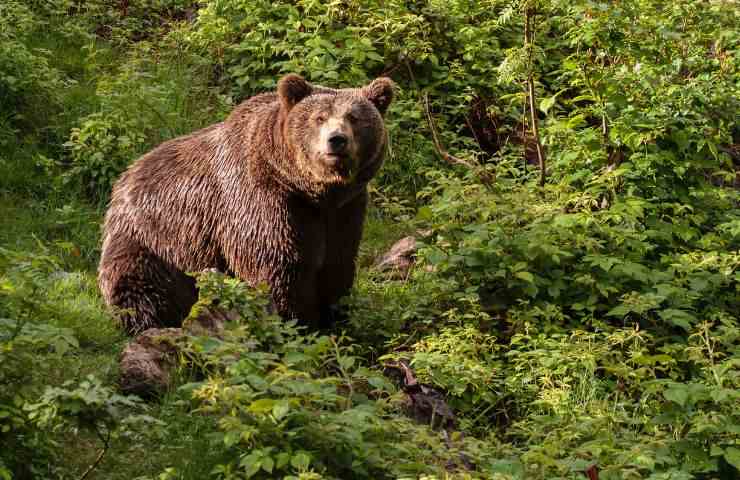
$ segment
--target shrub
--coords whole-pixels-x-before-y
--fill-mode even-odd
[[[63,177],[67,183],[76,181],[88,195],[95,199],[100,200],[107,198],[115,181],[133,159],[142,151],[145,140],[144,134],[136,130],[137,125],[117,113],[109,115],[98,113],[87,116],[79,128],[74,128],[65,146],[70,149],[70,164]]]

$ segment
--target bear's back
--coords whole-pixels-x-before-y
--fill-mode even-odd
[[[146,246],[171,263],[188,268],[204,268],[210,264],[215,253],[212,237],[215,227],[214,220],[221,204],[215,172],[211,162],[223,147],[222,143],[224,124],[219,123],[164,143],[140,158],[123,174],[114,187],[110,205],[105,222],[106,235],[124,234]]]

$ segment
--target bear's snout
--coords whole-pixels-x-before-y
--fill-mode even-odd
[[[328,149],[330,153],[335,154],[342,154],[346,152],[348,143],[348,137],[346,134],[339,132],[334,132],[329,135],[328,141]]]
[[[337,176],[347,179],[355,168],[357,160],[357,146],[351,124],[341,112],[331,116],[321,124],[319,133],[313,146],[316,157],[321,162],[322,176],[327,174],[337,182]]]

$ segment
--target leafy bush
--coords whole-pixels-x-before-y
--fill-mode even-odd
[[[28,415],[25,408],[34,396],[38,372],[44,369],[47,361],[59,361],[66,352],[78,346],[78,340],[70,330],[38,321],[39,310],[35,301],[41,290],[41,282],[50,266],[55,266],[56,262],[53,257],[47,256],[16,264],[15,275],[0,277],[0,347],[0,404],[0,437],[5,447],[0,454],[0,473],[4,468],[6,478],[13,478],[13,474],[25,478],[51,475],[50,459],[54,458],[56,445],[48,431],[37,426]],[[13,256],[12,252],[0,251],[4,257]]]
[[[237,100],[274,87],[279,77],[287,72],[297,72],[318,83],[334,86],[353,86],[365,83],[374,76],[391,73],[400,85],[400,94],[388,116],[392,142],[387,163],[379,183],[412,197],[424,181],[419,169],[436,165],[419,98],[422,92],[431,93],[433,107],[445,113],[440,120],[446,141],[473,156],[474,141],[468,127],[471,102],[485,103],[501,90],[485,76],[481,75],[487,65],[501,56],[496,38],[511,38],[505,34],[494,34],[497,6],[468,1],[416,3],[399,1],[299,2],[234,1],[211,2],[199,11],[198,19],[185,36],[189,43],[215,60],[219,68],[220,80]],[[465,130],[467,138],[452,134]]]
[[[0,22],[11,27],[0,29],[0,149],[5,150],[16,141],[18,135],[25,129],[43,127],[43,114],[53,112],[59,105],[61,91],[66,86],[62,74],[50,64],[48,58],[49,52],[32,48],[31,39],[42,28],[43,20],[39,18],[24,4],[13,0],[0,5]]]
[[[129,164],[143,149],[145,138],[143,134],[137,131],[136,126],[119,114],[115,113],[107,116],[103,114],[93,114],[85,118],[80,128],[73,129],[69,141],[64,145],[70,149],[71,166],[63,174],[67,182],[77,181],[86,193],[96,199],[106,198],[116,180]]]
[[[389,478],[413,472],[440,472],[446,462],[456,462],[453,452],[448,453],[438,434],[395,413],[395,403],[399,400],[394,388],[381,373],[366,366],[347,337],[339,336],[304,335],[293,323],[288,323],[265,311],[269,303],[265,291],[252,291],[236,280],[225,278],[219,274],[204,274],[199,279],[200,299],[191,315],[196,317],[203,308],[224,308],[236,313],[238,318],[221,339],[207,337],[193,338],[185,356],[208,371],[208,378],[202,382],[187,384],[180,388],[191,391],[196,410],[216,417],[221,433],[213,440],[226,450],[229,461],[213,468],[217,478],[273,478],[276,474],[289,478]]]
[[[89,358],[77,359],[83,348],[99,349],[101,344],[115,342],[118,338],[110,317],[101,308],[99,299],[90,294],[80,275],[62,271],[65,262],[40,244],[41,250],[34,254],[0,249],[0,377],[0,438],[6,447],[0,454],[0,466],[13,478],[59,477],[64,475],[65,470],[59,454],[61,433],[78,435],[78,429],[87,430],[103,441],[107,451],[110,439],[157,421],[149,417],[130,413],[142,408],[137,399],[118,395],[100,379],[90,374],[82,382],[63,379],[73,371],[81,375],[92,366],[84,364]]]
[[[599,450],[587,450],[605,474],[633,470],[636,477],[650,471],[700,472],[721,470],[724,461],[736,466],[733,432],[738,420],[730,405],[736,401],[738,333],[739,256],[722,250],[737,241],[734,235],[718,225],[734,224],[736,212],[728,206],[726,193],[709,188],[695,191],[693,204],[659,203],[628,195],[614,195],[609,203],[585,201],[594,194],[553,187],[544,195],[501,181],[493,191],[447,176],[435,176],[423,196],[432,201],[418,212],[423,225],[434,233],[421,254],[434,270],[417,270],[417,281],[449,286],[450,309],[439,316],[449,321],[495,326],[504,336],[505,345],[491,344],[481,354],[471,354],[463,345],[487,346],[480,338],[466,343],[469,326],[445,341],[451,330],[444,330],[442,336],[429,336],[413,346],[412,360],[431,381],[460,397],[475,412],[486,412],[493,417],[470,417],[483,423],[513,422],[507,433],[516,444],[526,445],[521,461],[547,476],[585,468],[579,445],[599,445]],[[486,375],[449,375],[462,368],[507,372],[503,386],[493,374],[485,397],[476,396]],[[630,167],[624,165],[591,182],[599,195]],[[628,465],[620,452],[641,441],[644,465]],[[472,310],[462,302],[471,301],[485,314],[462,319],[458,312]],[[605,412],[606,405],[619,405],[620,418]],[[601,446],[613,441],[619,444],[611,454]],[[599,433],[605,428],[617,437],[609,441]],[[613,422],[597,428],[589,422]]]
[[[25,408],[28,404],[30,393],[26,390],[30,380],[28,372],[37,367],[43,357],[46,361],[51,355],[42,356],[38,353],[51,350],[58,359],[67,349],[77,346],[77,341],[69,330],[56,328],[45,324],[38,325],[30,324],[26,321],[4,318],[0,313],[0,385],[4,385],[0,394],[0,434],[4,447],[0,455],[0,477],[11,479],[16,475],[25,478],[49,475],[50,460],[54,458],[57,447],[48,431],[37,426],[29,416]]]

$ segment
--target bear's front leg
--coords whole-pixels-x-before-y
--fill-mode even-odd
[[[297,319],[301,324],[314,328],[320,325],[320,307],[318,269],[311,262],[307,261],[307,253],[298,254],[299,248],[292,242],[284,242],[282,246],[287,248],[275,248],[275,244],[270,245],[272,249],[260,245],[259,241],[244,242],[255,249],[236,258],[247,260],[230,263],[230,268],[238,278],[253,286],[265,282],[269,287],[274,309],[281,317],[287,320]],[[260,252],[270,252],[270,255],[259,255]]]
[[[307,271],[304,265],[290,265],[280,270],[283,274],[273,276],[269,281],[273,303],[279,315],[285,319],[295,319],[301,324],[313,329],[319,328],[321,324],[320,300],[318,292],[319,281],[316,271]]]
[[[362,235],[368,198],[367,190],[365,190],[331,214],[329,218],[326,259],[318,275],[318,282],[322,327],[329,327],[343,316],[337,304],[341,298],[349,293],[353,285],[356,271],[356,260]]]

